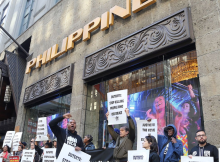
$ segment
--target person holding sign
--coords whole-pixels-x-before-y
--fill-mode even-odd
[[[7,145],[6,144],[3,148],[3,152],[1,153],[0,158],[3,158],[3,161],[1,162],[9,162],[10,161],[9,156],[10,158],[10,147]]]
[[[160,162],[160,158],[158,154],[157,155],[158,149],[158,145],[154,136],[146,136],[143,143],[142,142],[142,147],[148,150],[150,150],[149,162]]]
[[[208,143],[207,142],[207,138],[206,134],[204,130],[199,130],[196,132],[196,136],[195,138],[197,142],[198,140],[198,145],[192,148],[192,149],[189,154],[189,158],[192,158],[192,156],[199,156],[210,157],[214,157],[214,162],[219,162],[219,158],[218,149],[214,146]]]
[[[35,144],[32,142],[30,146],[30,150],[35,150],[34,161],[35,162],[39,162],[40,158],[39,154],[38,153],[35,149]]]
[[[15,156],[19,156],[19,159],[21,159],[23,151],[23,145],[19,145],[18,147],[18,151],[15,152]]]
[[[75,129],[76,129],[76,122],[74,119],[70,119],[67,125],[67,129],[60,128],[58,125],[58,123],[62,121],[64,119],[68,119],[72,117],[70,113],[68,113],[56,118],[51,121],[50,121],[49,125],[52,131],[57,138],[57,146],[56,157],[58,158],[59,155],[62,147],[64,143],[65,143],[74,147],[76,151],[83,151],[84,149],[84,147],[82,139],[77,133]]]
[[[117,134],[114,130],[111,124],[107,126],[109,132],[113,139],[114,140],[116,141],[116,144],[114,149],[113,156],[114,157],[116,161],[127,161],[128,150],[132,150],[133,145],[135,138],[135,126],[133,121],[131,117],[130,118],[129,110],[127,107],[125,110],[128,120],[129,124],[129,128],[128,128],[125,126],[121,127],[120,130],[120,135]],[[107,120],[108,120],[109,112],[106,113]]]

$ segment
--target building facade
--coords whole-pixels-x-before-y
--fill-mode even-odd
[[[125,0],[109,1],[105,0],[85,1],[60,0],[56,5],[18,37],[17,41],[22,44],[26,39],[31,38],[29,53],[31,54],[28,58],[18,108],[16,126],[24,133],[22,138],[26,141],[35,136],[38,117],[47,117],[48,122],[57,116],[69,111],[77,122],[77,131],[82,136],[89,134],[93,135],[96,148],[100,148],[110,141],[106,127],[107,93],[118,90],[128,89],[128,107],[133,118],[137,120],[141,119],[154,118],[158,120],[158,134],[163,134],[163,129],[167,124],[172,123],[178,127],[178,137],[184,143],[184,155],[196,143],[194,139],[196,130],[205,129],[210,143],[220,147],[218,123],[220,115],[218,112],[220,88],[218,83],[219,71],[218,54],[220,50],[219,38],[220,0],[153,0],[143,2],[139,0]],[[14,52],[15,46],[13,42],[5,50]],[[61,126],[65,129],[67,121],[62,121]],[[49,128],[49,133],[53,136]]]

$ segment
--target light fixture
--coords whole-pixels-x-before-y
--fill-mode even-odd
[[[5,110],[7,109],[7,105],[10,101],[11,95],[11,87],[8,85],[7,84],[4,98],[4,102],[6,103]]]

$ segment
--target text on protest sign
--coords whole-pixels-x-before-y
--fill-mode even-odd
[[[57,160],[59,162],[89,162],[89,161],[91,157],[91,155],[89,155],[81,151],[75,151],[75,148],[71,146],[64,143],[64,144]]]
[[[154,136],[156,139],[157,141],[157,120],[155,119],[151,120],[150,122],[146,120],[136,120],[137,124],[137,150],[143,150],[146,149],[142,147],[142,144],[146,136]]]
[[[35,150],[23,150],[23,155],[21,161],[22,162],[33,162],[35,154]]]
[[[20,142],[22,136],[22,132],[18,132],[14,135],[13,142],[13,151],[18,151],[19,142]]]
[[[15,132],[16,131],[7,131],[4,139],[3,146],[3,148],[6,144],[7,145],[10,147],[12,146],[13,136],[14,138]]]
[[[181,162],[214,162],[214,161],[213,157],[205,157],[193,156],[191,160],[188,156],[181,156]]]
[[[11,156],[9,157],[10,161],[11,162],[19,162],[19,156]],[[1,161],[0,160],[0,162],[1,162]]]
[[[56,148],[44,148],[43,162],[56,162]]]
[[[44,141],[48,140],[47,133],[48,135],[47,126],[47,118],[45,117],[41,117],[43,118],[38,118],[37,132],[37,136],[36,141]]]
[[[149,162],[149,150],[145,150],[147,149],[143,150],[129,150],[128,153],[128,161],[131,162]]]
[[[111,92],[107,93],[108,105],[108,110],[109,114],[108,119],[108,125],[123,124],[127,123],[127,119],[125,111],[125,108],[127,108],[127,96],[128,90],[126,89],[127,90],[123,90]]]

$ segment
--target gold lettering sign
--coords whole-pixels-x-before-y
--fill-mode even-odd
[[[62,43],[62,47],[58,53],[58,44],[53,45],[53,47],[51,47],[42,54],[38,55],[37,58],[34,58],[30,61],[27,64],[25,73],[28,74],[31,72],[31,68],[35,66],[36,68],[40,68],[43,65],[49,62],[65,53],[69,50],[73,49],[74,47],[74,43],[78,40],[82,38],[83,41],[88,41],[91,37],[91,32],[95,31],[96,30],[100,27],[101,31],[103,31],[109,28],[109,25],[114,25],[114,15],[116,15],[124,19],[125,19],[131,16],[131,12],[136,13],[149,6],[157,2],[155,1],[157,0],[133,0],[132,3],[132,7],[131,4],[131,0],[126,0],[126,8],[124,8],[117,6],[112,7],[110,10],[106,12],[101,15],[101,19],[99,16],[92,21],[86,25],[85,25],[83,29],[81,28],[71,34],[67,37],[63,39]]]

